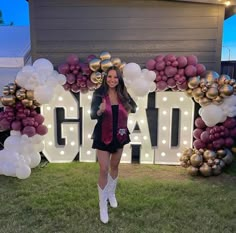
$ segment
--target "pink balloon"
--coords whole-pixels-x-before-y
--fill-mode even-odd
[[[180,68],[184,68],[187,64],[187,58],[184,56],[179,56],[178,58],[177,56],[178,66]]]
[[[44,116],[40,114],[38,114],[34,117],[35,121],[39,124],[42,124],[44,121]]]
[[[197,129],[194,129],[193,133],[193,137],[196,139],[200,139],[200,137],[203,132],[203,130],[199,128],[195,128]]]
[[[187,56],[187,61],[188,65],[197,65],[198,61],[197,57],[194,55],[189,55],[191,56]]]
[[[199,118],[196,118],[194,124],[195,122],[195,126],[198,128],[202,128],[200,129],[206,128],[206,124],[204,122],[201,117],[197,117]]]
[[[63,85],[64,89],[67,91],[69,91],[71,89],[71,85],[67,83]]]
[[[44,125],[39,125],[36,130],[37,134],[42,135],[43,135],[47,134],[48,130],[48,128]]]
[[[79,59],[77,55],[73,54],[70,54],[67,58],[66,60],[69,65],[77,65],[79,63]]]
[[[232,137],[236,137],[236,128],[232,128],[234,129],[230,129],[230,131],[227,129],[224,130],[228,130],[228,134],[226,135],[226,134],[225,132],[225,136],[228,136],[230,135]]]
[[[177,86],[179,90],[184,91],[188,88],[187,83],[188,82],[184,82],[180,84],[177,83]]]
[[[156,61],[153,59],[149,59],[146,63],[146,68],[149,70],[154,70],[155,69]]]
[[[22,127],[21,121],[17,120],[16,120],[12,122],[11,125],[12,130],[19,131],[23,128]]]
[[[223,122],[223,126],[229,129],[234,128],[236,125],[236,119],[235,118],[227,117],[227,119]]]
[[[5,118],[1,120],[0,123],[0,132],[3,131],[9,130],[10,128],[10,122],[6,119]]]
[[[35,127],[31,126],[27,126],[23,128],[25,129],[22,130],[22,134],[25,134],[29,137],[31,137],[35,135],[36,133]]]
[[[166,62],[170,62],[170,64],[175,61],[176,61],[176,59],[175,55],[171,54],[169,54],[165,56],[164,59]]]
[[[87,61],[88,63],[95,58],[98,58],[93,54],[92,54],[87,57]]]
[[[178,69],[178,72],[177,72],[180,76],[184,76],[184,69]]]

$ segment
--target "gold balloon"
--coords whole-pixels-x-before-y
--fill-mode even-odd
[[[24,100],[21,100],[22,104],[26,107],[32,107],[33,105],[33,100],[26,99],[22,99]]]
[[[185,92],[185,93],[188,97],[192,97],[192,91],[194,90],[190,89],[187,89]]]
[[[199,100],[199,104],[202,106],[206,106],[210,104],[211,102],[211,100],[206,97],[201,98]]]
[[[203,161],[203,157],[201,155],[197,154],[193,154],[190,159],[190,161],[192,165],[192,166],[197,167],[201,166],[201,165]]]
[[[207,82],[205,78],[200,78],[200,87],[202,87],[206,86]]]
[[[184,162],[182,162],[179,164],[183,167],[187,168],[188,166],[188,164]]]
[[[186,157],[190,158],[194,152],[192,148],[188,148],[184,150],[183,155],[188,156]]]
[[[188,87],[192,89],[196,88],[196,86],[197,88],[200,83],[200,79],[197,75],[196,77],[191,77],[188,81]]]
[[[199,169],[201,174],[204,176],[211,176],[212,172],[212,168],[211,167],[206,164],[208,163],[203,163],[203,165],[199,168],[201,169]]]
[[[119,67],[121,64],[121,59],[119,58],[112,58],[111,61],[114,66]]]
[[[187,169],[187,173],[190,175],[194,176],[198,175],[199,169],[195,167],[191,166],[190,165]]]
[[[111,59],[109,58],[111,58],[111,54],[108,52],[105,51],[99,54],[101,55],[99,56],[101,60]]]
[[[233,86],[236,82],[236,80],[232,79],[228,82],[230,83],[228,84]]]
[[[224,168],[226,164],[225,163],[221,158],[220,161],[219,166],[222,168]]]
[[[15,103],[15,99],[16,99],[14,95],[10,95],[6,96],[3,96],[1,97],[1,101],[4,106],[13,106]]]
[[[21,100],[25,98],[26,98],[26,89],[22,88],[16,91],[16,95],[17,99]]]
[[[220,85],[224,85],[226,83],[224,82],[231,79],[230,76],[226,75],[223,74],[222,76],[221,74],[218,80],[218,84]]]
[[[231,86],[227,84],[226,84],[222,86],[221,86],[219,90],[221,96],[224,97],[231,96],[233,94],[234,90],[235,89]]]
[[[218,105],[222,103],[223,103],[224,99],[223,97],[219,96],[216,97],[216,98],[211,101],[215,104]]]
[[[10,93],[10,91],[9,86],[4,86],[3,89],[3,95],[9,95]]]
[[[219,92],[218,94],[218,89],[214,87],[211,87],[211,89],[210,87],[206,93],[206,96],[210,99],[214,99],[218,96]]]
[[[227,153],[225,157],[221,159],[225,162],[226,166],[227,165],[231,164],[233,160],[233,155],[230,150],[226,149]]]
[[[203,154],[204,159],[207,160],[212,159],[210,160],[215,160],[216,156],[216,153],[214,151],[210,150],[206,150]]]
[[[204,93],[208,91],[208,90],[207,86],[203,86],[201,89],[202,92]]]
[[[89,62],[89,67],[92,71],[96,71],[100,69],[100,65],[101,61],[100,59],[95,58],[93,59]]]
[[[180,161],[185,162],[187,162],[189,159],[189,157],[183,154],[180,158]]]
[[[214,161],[212,159],[208,159],[207,162],[207,163],[209,166],[213,166],[214,165]]]
[[[8,84],[9,88],[10,94],[14,94],[16,90],[16,84],[14,83],[10,83]]]
[[[103,71],[107,71],[108,68],[114,65],[112,64],[111,60],[107,59],[102,61],[101,62],[101,68]]]
[[[34,108],[42,106],[41,105],[37,100],[33,100],[33,106]]]
[[[123,71],[124,66],[125,68],[126,63],[125,62],[121,62],[120,66],[118,68],[121,70],[119,71]]]
[[[91,83],[92,81],[95,85],[96,84],[102,83],[103,77],[102,79],[102,74],[99,72],[93,72],[90,76]]]
[[[220,165],[213,165],[212,167],[212,171],[213,175],[218,175],[222,172],[221,167]]]
[[[219,75],[217,72],[213,71],[206,71],[208,72],[204,73],[204,76],[207,82],[211,84],[218,81]]]
[[[204,96],[204,93],[202,91],[200,87],[198,87],[194,89],[193,88],[192,95],[194,98],[200,98]]]
[[[226,156],[227,151],[223,149],[218,149],[220,150],[217,150],[216,154],[217,152],[217,158],[221,158],[220,159]]]
[[[26,94],[27,99],[32,100],[34,99],[34,91],[32,90],[28,90],[27,89]]]

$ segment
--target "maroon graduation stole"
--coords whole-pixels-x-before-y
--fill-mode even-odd
[[[106,108],[103,114],[102,125],[102,142],[107,145],[108,144],[113,140],[113,122],[112,109],[110,101],[108,94],[106,97],[105,95],[106,104]],[[128,118],[128,113],[127,111],[119,100],[118,101],[118,119],[117,134],[117,138],[118,140],[121,144],[127,140],[128,136],[127,122]]]

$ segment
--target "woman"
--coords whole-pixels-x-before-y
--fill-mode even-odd
[[[107,71],[102,83],[101,87],[94,91],[91,106],[91,119],[97,119],[97,123],[94,130],[92,139],[94,139],[92,148],[96,149],[96,152],[100,168],[98,183],[99,202],[100,212],[100,219],[103,223],[107,223],[109,219],[108,214],[107,199],[109,202],[111,207],[116,208],[118,204],[115,196],[115,192],[118,176],[118,168],[122,154],[123,148],[124,145],[130,142],[129,133],[127,126],[128,113],[136,111],[136,105],[135,103],[128,93],[123,81],[121,73],[119,69],[115,67],[110,67]]]

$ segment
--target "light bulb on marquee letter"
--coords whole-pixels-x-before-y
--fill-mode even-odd
[[[129,144],[140,145],[140,163],[153,164],[154,158],[154,150],[153,150],[151,145],[151,141],[146,114],[147,100],[148,96],[144,96],[146,97],[139,98],[136,102],[138,109],[135,113],[130,113],[128,119],[128,127],[131,134],[130,135],[131,142]],[[132,150],[131,149],[131,145],[126,145],[124,148],[123,154],[126,154],[126,156],[122,156],[121,162],[124,163],[131,163],[131,154]],[[133,131],[135,127],[136,123],[138,123],[141,133],[137,133]]]
[[[61,93],[60,98],[53,98],[49,104],[45,104],[41,106],[41,113],[45,118],[44,124],[48,126],[48,133],[44,136],[45,146],[43,152],[46,158],[51,162],[57,163],[64,162],[72,162],[76,156],[79,150],[79,131],[78,122],[79,116],[78,107],[78,103],[76,99],[70,92],[66,92],[63,87],[58,85],[55,90],[57,93]],[[57,141],[56,108],[59,107],[65,109],[65,119],[75,120],[75,122],[66,122],[62,123],[60,127],[62,128],[61,133],[62,131],[62,138],[65,138],[65,145],[58,145]],[[73,111],[70,110],[73,109]]]
[[[194,118],[194,103],[191,98],[186,97],[185,93],[181,92],[156,92],[156,106],[159,110],[159,115],[158,119],[159,131],[157,132],[158,136],[158,140],[157,147],[155,150],[155,164],[179,164],[179,155],[186,147],[191,149],[192,145]],[[178,146],[171,146],[171,140],[172,138],[171,131],[174,124],[178,126]],[[180,114],[179,118],[179,122],[172,122],[172,119],[173,109],[178,109]]]

